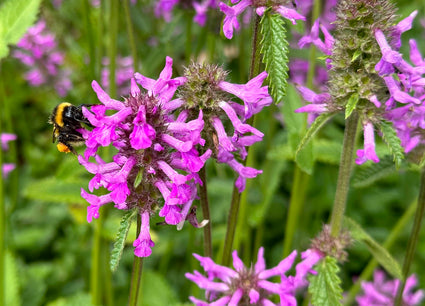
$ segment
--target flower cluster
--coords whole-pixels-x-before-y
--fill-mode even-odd
[[[361,286],[363,290],[363,294],[357,297],[356,300],[359,306],[367,306],[372,305],[379,306],[394,305],[400,281],[398,280],[386,280],[384,271],[376,270],[374,273],[374,277],[373,282],[362,282]],[[417,279],[415,275],[412,275],[407,278],[405,287],[403,293],[403,298],[402,305],[410,306],[419,305],[424,300],[425,296],[424,290],[418,290],[413,292],[414,287],[416,287],[418,283]]]
[[[175,6],[176,6],[180,3],[184,7],[189,7],[194,9],[195,13],[193,20],[195,22],[201,26],[205,26],[207,19],[207,13],[209,9],[214,10],[217,8],[217,0],[204,0],[200,2],[194,1],[195,0],[190,1],[168,0],[159,0],[155,7],[155,15],[158,17],[162,17],[165,21],[170,22],[172,16],[172,12]]]
[[[1,133],[0,136],[0,140],[1,148],[3,151],[7,151],[9,149],[8,142],[15,140],[17,138],[15,134],[5,133]],[[3,162],[1,171],[3,177],[7,177],[9,173],[15,169],[15,165],[11,163],[4,163]]]
[[[46,29],[46,22],[41,20],[28,30],[24,36],[17,44],[18,49],[13,52],[13,56],[18,59],[30,69],[24,76],[30,85],[35,87],[52,84],[57,92],[61,96],[65,96],[70,89],[72,85],[69,78],[70,74],[69,70],[63,69],[64,58],[64,54],[58,50],[55,39],[55,35]]]
[[[247,153],[247,147],[261,140],[264,134],[245,122],[253,115],[261,111],[263,107],[272,104],[272,99],[268,92],[268,86],[261,86],[268,73],[263,72],[245,84],[233,84],[224,80],[227,74],[221,67],[209,65],[192,64],[185,71],[185,82],[179,89],[179,96],[185,106],[193,115],[202,110],[205,117],[205,126],[201,134],[206,140],[207,146],[213,150],[213,157],[220,163],[226,163],[239,175],[235,183],[240,193],[244,190],[247,178],[254,178],[263,171],[244,166],[239,160],[245,160]],[[242,100],[243,105],[232,101],[230,94]],[[229,123],[232,129],[227,131],[225,127],[229,127]]]
[[[233,36],[233,31],[235,30],[239,31],[240,27],[237,17],[245,11],[249,7],[254,7],[256,12],[260,16],[262,16],[266,10],[268,5],[269,5],[267,1],[259,0],[232,0],[231,3],[236,5],[232,6],[228,6],[225,2],[220,2],[219,7],[222,12],[226,15],[223,24],[223,32],[226,38],[231,39]],[[305,20],[305,17],[300,14],[293,8],[287,6],[294,6],[292,1],[283,1],[288,3],[283,4],[279,2],[274,3],[272,0],[272,9],[283,17],[289,20],[294,24],[296,23],[296,20]]]
[[[364,136],[364,148],[357,151],[356,163],[361,164],[368,160],[380,162],[375,150],[374,127],[381,128],[381,124],[385,121],[392,121],[399,137],[406,152],[419,143],[418,128],[424,126],[423,119],[422,103],[425,97],[423,90],[424,79],[420,76],[425,72],[422,58],[412,42],[411,60],[418,66],[413,67],[403,60],[401,54],[397,52],[401,45],[400,38],[401,34],[411,28],[412,22],[416,12],[396,24],[394,23],[395,9],[391,3],[380,0],[368,1],[364,0],[355,2],[347,1],[339,2],[336,13],[337,17],[334,38],[325,26],[316,21],[313,26],[311,33],[300,40],[300,46],[305,46],[311,43],[328,55],[327,64],[329,71],[328,91],[318,94],[302,86],[297,87],[305,100],[312,103],[300,108],[296,112],[306,112],[312,114],[311,120],[323,113],[332,113],[345,111],[346,116],[351,114],[353,110],[359,114],[363,126]],[[320,39],[319,30],[322,31],[324,39]],[[386,37],[391,37],[391,43],[387,42]],[[346,33],[354,33],[349,38]]]
[[[196,196],[196,185],[202,183],[197,174],[211,154],[211,150],[207,149],[201,156],[196,146],[203,146],[206,142],[199,136],[204,124],[202,111],[199,111],[197,118],[188,121],[188,111],[182,111],[175,117],[173,113],[181,104],[180,100],[171,100],[177,88],[183,83],[183,78],[172,79],[172,59],[167,57],[165,67],[157,80],[150,79],[138,74],[131,81],[131,94],[122,101],[115,100],[109,97],[94,80],[92,86],[102,104],[93,106],[89,110],[83,107],[83,114],[94,127],[92,131],[81,130],[86,140],[87,148],[83,156],[79,156],[79,162],[94,176],[89,185],[89,191],[103,187],[110,192],[100,196],[88,193],[83,188],[80,193],[90,204],[87,210],[87,219],[89,223],[94,218],[98,218],[100,207],[112,201],[116,208],[124,210],[137,208],[141,216],[141,228],[139,237],[134,241],[135,255],[145,258],[151,254],[151,248],[154,244],[149,233],[149,218],[159,209],[159,216],[164,217],[165,223],[175,225],[183,223],[191,211],[191,205]],[[97,154],[97,148],[112,145],[118,150],[111,162],[105,162]],[[88,161],[93,156],[96,162]],[[141,91],[137,83],[146,90]]]
[[[124,95],[128,93],[130,89],[130,80],[133,76],[134,72],[133,65],[133,60],[131,56],[124,57],[118,56],[116,59],[116,67],[115,78],[117,89],[118,96]],[[108,58],[103,58],[102,63],[103,67],[101,71],[101,81],[102,87],[108,91],[109,85],[109,62],[110,62]]]
[[[285,275],[292,267],[298,252],[293,251],[288,257],[284,259],[275,267],[267,270],[264,258],[264,249],[261,247],[258,252],[257,261],[254,266],[247,268],[238,256],[236,251],[232,252],[234,269],[216,264],[210,257],[204,257],[194,254],[195,258],[199,260],[207,275],[206,277],[196,270],[193,274],[186,272],[186,277],[197,284],[200,288],[206,290],[206,297],[209,302],[205,302],[194,297],[189,298],[196,306],[217,305],[276,305],[268,299],[274,295],[278,295],[280,299],[280,305],[296,306],[295,292],[308,284],[306,278],[309,273],[315,273],[312,269],[315,264],[324,256],[318,252],[310,249],[302,253],[302,261],[295,266],[295,276],[289,276]],[[270,277],[280,276],[280,283],[274,283],[268,280]]]

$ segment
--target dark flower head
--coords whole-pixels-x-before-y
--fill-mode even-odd
[[[261,86],[268,73],[264,72],[245,84],[234,84],[224,81],[227,74],[221,67],[203,64],[193,64],[186,68],[184,84],[179,89],[179,98],[187,109],[190,119],[202,110],[205,124],[201,133],[206,142],[205,148],[211,148],[214,158],[221,163],[227,163],[239,176],[236,182],[236,186],[240,192],[244,191],[246,179],[256,177],[261,171],[243,165],[240,161],[245,159],[247,155],[246,147],[262,140],[263,133],[245,122],[249,118],[260,111],[263,107],[271,104],[272,100],[268,92],[268,86]],[[233,101],[234,97],[242,101],[243,105]]]

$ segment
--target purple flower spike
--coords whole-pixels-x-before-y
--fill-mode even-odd
[[[316,257],[312,260],[303,260],[304,266],[302,269],[297,269],[296,276],[286,276],[285,274],[290,270],[297,255],[295,250],[286,258],[279,263],[277,267],[266,269],[264,257],[264,249],[261,247],[258,252],[257,261],[254,267],[247,268],[239,257],[236,251],[232,253],[234,269],[219,265],[214,263],[212,259],[194,254],[195,258],[199,260],[207,275],[206,277],[197,271],[184,274],[188,279],[196,283],[201,289],[205,289],[209,301],[206,302],[190,296],[190,300],[196,305],[247,305],[251,304],[270,305],[276,305],[269,300],[275,295],[280,296],[280,305],[296,305],[296,301],[295,296],[296,290],[308,283],[305,277],[307,273],[320,258]],[[277,276],[281,277],[281,283],[273,283],[267,279]],[[294,279],[300,280],[294,283]],[[306,258],[311,256],[307,255]]]
[[[372,282],[362,282],[361,285],[363,290],[363,294],[357,297],[356,300],[359,306],[365,306],[374,305],[379,306],[394,305],[398,288],[400,284],[400,280],[387,280],[383,271],[377,270],[374,273],[374,278]],[[402,305],[410,306],[419,305],[421,304],[425,297],[425,292],[422,290],[418,290],[414,293],[414,287],[416,287],[418,283],[417,279],[415,275],[412,275],[407,278],[405,287],[403,293],[403,298]]]
[[[130,94],[121,101],[111,98],[94,80],[92,86],[102,104],[93,106],[89,109],[83,106],[83,113],[93,127],[91,131],[84,130],[80,131],[86,141],[86,150],[84,156],[79,156],[78,161],[94,176],[89,185],[90,192],[102,187],[110,192],[100,196],[89,193],[82,189],[81,194],[89,203],[87,218],[89,223],[94,218],[98,218],[100,207],[112,202],[115,208],[122,210],[137,209],[142,217],[140,236],[134,241],[135,256],[145,257],[150,256],[154,244],[149,235],[150,228],[149,217],[159,212],[159,216],[164,218],[165,224],[177,225],[180,230],[187,218],[194,219],[191,206],[197,194],[197,184],[202,184],[197,173],[203,166],[212,153],[209,149],[198,152],[197,146],[206,144],[200,134],[204,126],[203,113],[199,112],[198,118],[188,121],[187,109],[178,113],[177,108],[182,105],[181,101],[171,100],[177,88],[184,82],[185,78],[172,78],[172,59],[167,57],[165,67],[156,81],[136,73],[135,78],[130,80]],[[98,147],[113,145],[118,152],[113,158],[113,162],[105,162],[97,154]],[[191,219],[191,223],[201,226],[208,220],[199,224]],[[141,90],[136,83],[140,83],[145,90]],[[162,196],[165,202],[157,201]],[[89,161],[92,156],[96,162]]]

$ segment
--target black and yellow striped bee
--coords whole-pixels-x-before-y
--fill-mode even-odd
[[[77,106],[75,106],[67,102],[63,102],[55,107],[49,119],[49,123],[53,125],[53,143],[57,141],[57,149],[61,152],[77,154],[73,146],[79,146],[84,144],[84,139],[81,134],[77,129],[83,128],[82,123],[83,123],[91,127],[92,126],[86,117],[85,118],[82,112],[82,106],[92,106],[84,104]]]

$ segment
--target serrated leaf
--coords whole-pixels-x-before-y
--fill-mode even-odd
[[[315,120],[310,127],[306,132],[306,133],[299,144],[297,150],[295,154],[297,155],[311,140],[314,136],[334,114],[332,113],[324,113],[315,119]]]
[[[261,47],[262,60],[266,67],[266,70],[268,74],[269,87],[271,91],[271,95],[275,103],[277,104],[281,102],[286,93],[286,89],[288,76],[288,48],[289,44],[286,38],[286,32],[283,19],[279,14],[273,14],[266,10],[260,22],[261,28],[262,39],[260,43]]]
[[[358,93],[353,93],[348,100],[347,105],[346,103],[345,114],[345,119],[347,119],[351,114],[355,108],[359,100],[359,97]]]
[[[344,226],[349,230],[352,237],[358,241],[364,244],[369,250],[382,267],[395,278],[399,279],[403,279],[402,272],[399,264],[391,255],[387,250],[378,243],[357,223],[353,220],[349,218],[345,217],[344,220]]]
[[[342,295],[341,281],[338,276],[339,268],[337,264],[337,260],[333,257],[327,256],[317,264],[314,268],[317,273],[318,274],[312,275],[309,278],[310,284],[308,290],[311,295],[311,301],[312,305],[319,306],[334,306],[341,305]]]
[[[401,142],[394,129],[392,123],[385,121],[381,121],[379,124],[379,128],[382,133],[382,137],[385,142],[386,142],[395,162],[396,168],[399,168],[403,159],[404,159],[404,149],[401,145]]]
[[[18,274],[18,272],[15,258],[11,252],[7,251],[5,253],[5,265],[4,263],[5,275],[6,286],[5,295],[5,305],[14,305],[18,306],[21,305],[21,301],[19,293],[20,283],[20,277]]]
[[[126,240],[132,221],[137,214],[137,210],[133,209],[126,212],[122,218],[120,224],[120,226],[118,231],[117,236],[110,258],[110,269],[114,272],[117,268],[122,255]]]
[[[356,168],[356,171],[353,178],[353,187],[357,188],[361,188],[365,187],[370,186],[378,180],[387,176],[395,172],[394,162],[391,156],[388,155],[382,158],[381,158],[379,163],[375,163]]]
[[[7,56],[8,52],[7,45],[12,44],[16,44],[34,22],[36,18],[41,0],[7,0],[0,8],[0,58]]]

